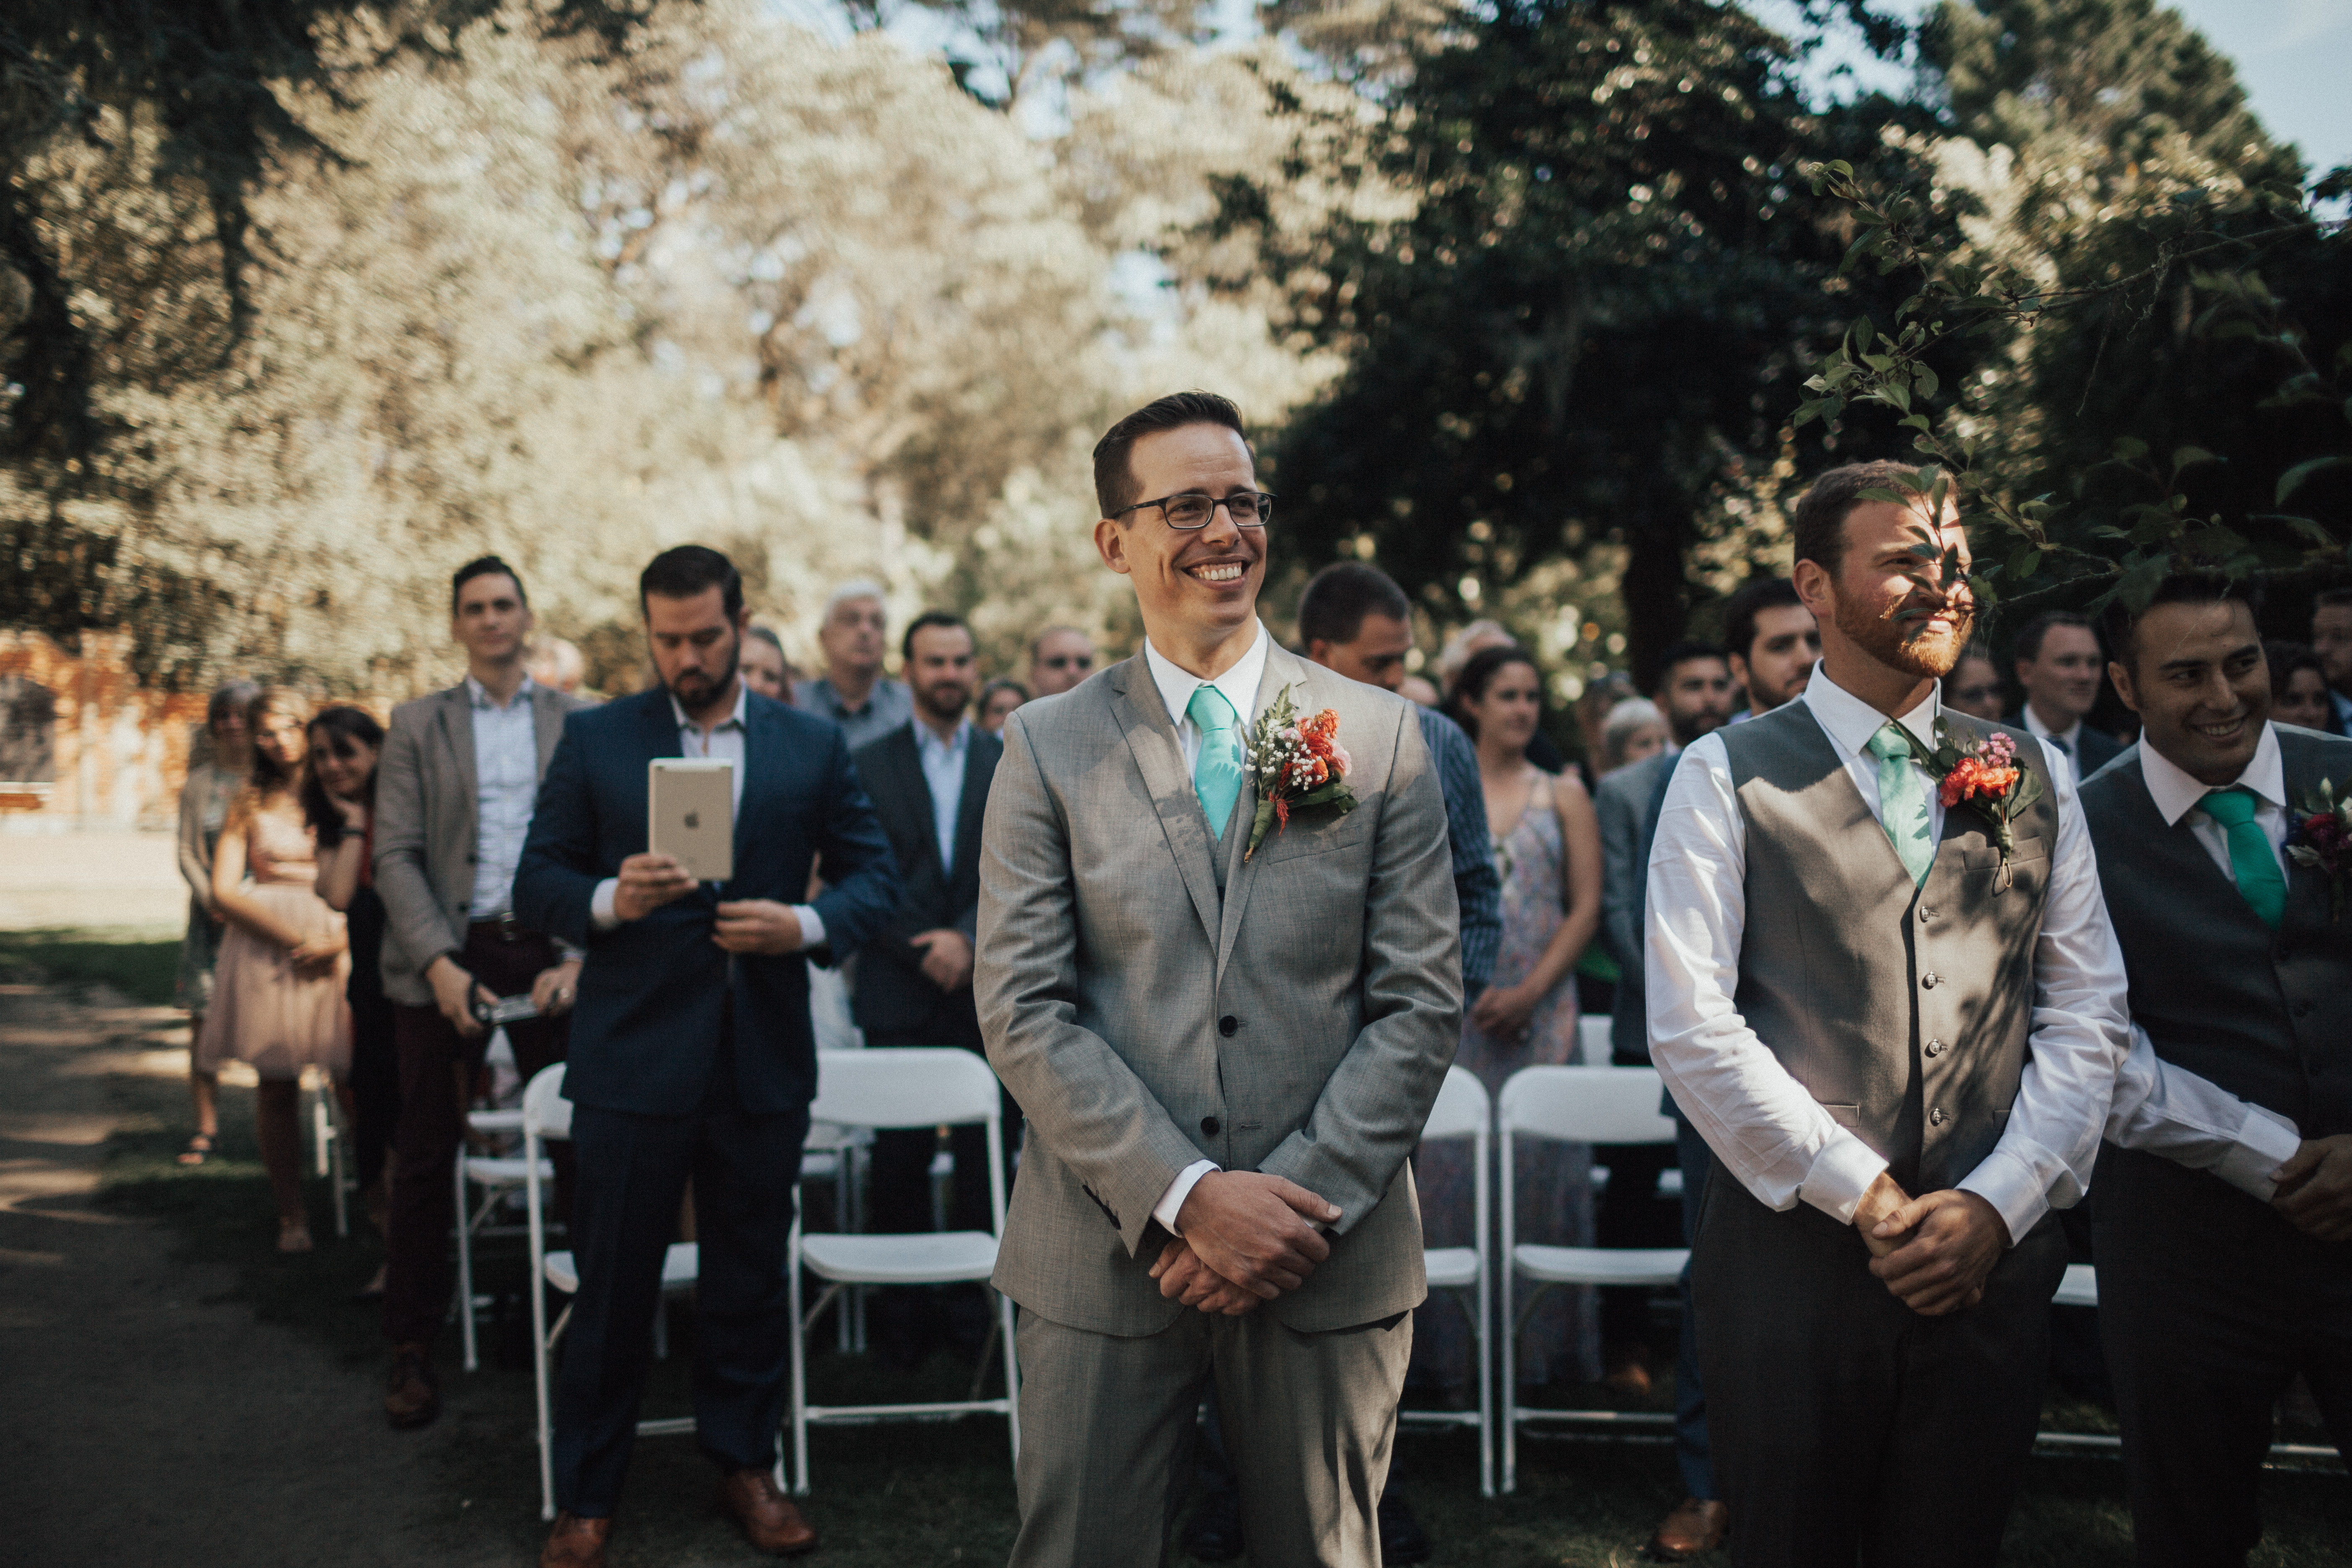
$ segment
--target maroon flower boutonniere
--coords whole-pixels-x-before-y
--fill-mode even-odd
[[[1986,821],[1999,849],[1996,889],[2005,891],[2011,883],[2011,858],[2014,849],[2014,822],[2041,797],[2043,787],[2038,776],[2016,762],[2014,742],[2000,732],[1964,747],[1940,716],[1935,723],[1936,747],[1925,747],[1906,728],[1898,725],[1920,766],[1937,781],[1939,801],[1948,811],[1964,805],[1974,808]]]
[[[1294,811],[1328,806],[1343,815],[1359,803],[1344,780],[1352,762],[1337,739],[1338,714],[1328,708],[1310,716],[1299,716],[1290,700],[1291,685],[1280,689],[1254,727],[1248,764],[1258,798],[1244,860],[1253,856],[1269,831],[1281,832]]]
[[[2341,921],[2347,901],[2347,882],[2352,882],[2352,793],[2341,792],[2334,782],[2323,779],[2315,790],[2291,806],[2285,849],[2293,863],[2316,869],[2327,878],[2331,894],[2331,921]]]

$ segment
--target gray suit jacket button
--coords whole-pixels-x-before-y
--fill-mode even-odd
[[[1217,1027],[1221,1036],[1230,1037],[1236,1034],[1239,1027],[1239,1022],[1236,1017],[1231,1015],[1225,1015],[1219,1019]]]
[[[1943,1048],[1942,1042],[1938,1039],[1931,1038],[1925,1044],[1924,1052],[1927,1057],[1934,1058],[1940,1054]]]
[[[1942,1109],[1938,1108],[1931,1110],[1929,1118],[1931,1123],[1940,1126],[1946,1120],[1946,1113]]]
[[[1220,1120],[1213,1115],[1202,1119],[1200,1125],[1203,1133],[1213,1136],[1221,1131]]]
[[[1921,982],[1923,988],[1932,989],[1939,983],[1939,976],[1933,973],[1928,973],[1922,976]]]

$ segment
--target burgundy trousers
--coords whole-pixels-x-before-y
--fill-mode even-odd
[[[429,1343],[439,1334],[453,1291],[454,1160],[489,1035],[467,1039],[433,1006],[398,1005],[394,1018],[402,1099],[391,1163],[394,1177],[389,1210],[383,1321],[386,1338],[394,1343]],[[537,975],[558,962],[552,942],[539,935],[502,938],[495,922],[472,925],[460,961],[480,984],[499,996],[527,994]],[[504,1026],[523,1080],[563,1057],[567,1026],[560,1016]]]

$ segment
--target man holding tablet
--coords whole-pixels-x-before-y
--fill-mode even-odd
[[[572,716],[550,766],[515,885],[517,911],[534,926],[585,946],[566,1083],[578,1170],[571,1232],[581,1274],[555,1393],[554,1469],[561,1513],[541,1560],[549,1568],[599,1568],[632,1443],[664,1258],[689,1174],[693,1178],[700,1260],[695,1403],[698,1440],[724,1473],[719,1501],[759,1551],[788,1554],[814,1549],[816,1537],[772,1481],[789,1356],[784,1240],[816,1073],[803,955],[824,964],[859,947],[892,912],[898,884],[890,855],[836,725],[744,689],[737,663],[746,619],[739,574],[719,552],[684,545],[658,555],[641,576],[641,600],[661,686]],[[648,852],[651,763],[677,757],[725,763],[734,826],[725,880],[706,884],[674,856]],[[796,904],[820,852],[833,883],[812,905]]]

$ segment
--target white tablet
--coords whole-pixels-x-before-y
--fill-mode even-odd
[[[733,763],[723,759],[658,758],[649,761],[648,852],[673,857],[700,881],[723,881],[732,877],[733,798]]]

